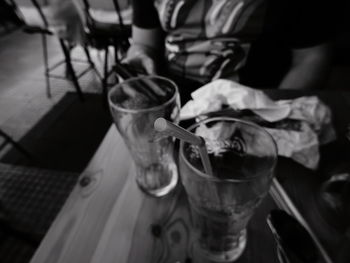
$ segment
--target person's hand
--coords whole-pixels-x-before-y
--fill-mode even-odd
[[[155,59],[156,61],[155,53],[152,49],[146,46],[137,44],[132,44],[127,53],[126,57],[123,61],[123,63],[125,63],[129,65],[135,69],[137,71],[142,72],[153,75],[153,74],[157,74],[156,65]]]

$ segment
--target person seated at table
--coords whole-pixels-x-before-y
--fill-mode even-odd
[[[331,4],[324,0],[211,0],[132,0],[133,15],[133,42],[128,52],[125,62],[136,67],[142,68],[149,74],[163,74],[173,79],[178,83],[181,93],[189,93],[204,84],[219,78],[230,79],[254,87],[278,87],[282,89],[309,89],[320,88],[324,85],[330,66],[331,51],[330,45],[333,35]]]

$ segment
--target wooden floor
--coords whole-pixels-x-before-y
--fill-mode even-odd
[[[100,132],[88,128],[93,124],[100,123],[96,118],[103,119],[100,114],[92,114],[92,111],[105,114],[109,114],[102,106],[101,83],[94,71],[90,71],[79,80],[87,101],[83,103],[73,96],[74,108],[71,104],[63,105],[70,109],[82,108],[86,110],[86,115],[90,122],[82,121],[86,124],[83,130],[87,132],[82,136],[78,133],[70,138],[67,133],[74,133],[73,129],[66,129],[67,125],[62,128],[57,121],[47,122],[52,126],[56,127],[55,132],[59,134],[56,142],[47,141],[41,136],[38,140],[47,145],[58,144],[60,149],[50,152],[55,163],[62,167],[45,170],[39,164],[33,167],[25,166],[11,166],[0,163],[1,178],[0,178],[0,263],[28,263],[38,244],[25,242],[18,234],[26,233],[35,234],[37,242],[42,237],[44,231],[38,236],[33,228],[42,222],[46,222],[48,227],[64,202],[80,172],[72,173],[72,165],[62,159],[71,159],[74,163],[81,159],[87,162],[95,151],[87,148],[97,147],[102,140],[105,133],[100,131],[102,125],[98,125]],[[47,120],[51,115],[47,113],[67,96],[67,92],[75,91],[73,85],[68,81],[60,79],[51,79],[52,98],[47,98],[46,94],[41,40],[39,35],[29,35],[17,30],[0,37],[0,128],[7,133],[15,140],[23,140],[24,134],[33,133],[33,127],[43,119]],[[60,61],[63,57],[59,46],[56,37],[50,37],[48,42],[50,58],[50,64]],[[55,212],[45,203],[57,192],[66,193],[64,197],[60,196],[54,203],[58,206]],[[103,54],[91,49],[92,59],[100,71]],[[39,175],[27,176],[30,171],[41,173],[46,171],[47,175],[42,183],[37,182]],[[57,181],[62,188],[54,187],[47,191],[47,186],[55,186],[49,182],[55,179],[55,174],[62,176]],[[72,57],[85,59],[84,53],[78,48],[73,50]],[[35,218],[35,209],[42,206],[44,210],[50,212],[50,217],[46,216],[39,210],[39,217]],[[84,138],[97,137],[95,141],[82,139],[89,144],[83,144],[75,140],[78,136]],[[0,158],[12,152],[8,145],[0,151]],[[87,65],[75,64],[75,68],[78,72]],[[55,73],[60,74],[64,73],[65,68],[61,67]],[[28,193],[34,201],[29,200],[23,193]],[[95,98],[95,103],[91,107],[91,97]],[[61,184],[70,180],[69,187]],[[23,190],[23,186],[35,188],[28,190]],[[79,155],[73,149],[85,152]],[[0,136],[0,145],[4,139]],[[109,129],[110,122],[104,129]],[[61,129],[67,132],[56,132]],[[26,147],[30,152],[34,149]],[[18,176],[12,176],[16,171]],[[27,211],[24,216],[21,211]],[[90,93],[98,94],[98,96],[91,95]],[[12,232],[7,229],[17,230]],[[65,158],[61,157],[63,152]],[[67,173],[63,171],[71,171]]]
[[[0,38],[0,128],[16,140],[20,139],[23,135],[63,97],[66,92],[75,90],[73,85],[68,81],[60,79],[51,79],[52,98],[47,98],[45,88],[45,83],[41,39],[39,35],[31,35],[23,33],[21,30],[17,30]],[[101,88],[100,81],[95,73],[91,70],[79,80],[79,81],[84,92],[101,93]],[[49,37],[48,45],[48,49],[50,60],[50,64],[60,61],[63,57],[56,37]],[[102,55],[92,49],[93,60],[100,69]],[[82,50],[78,48],[73,50],[73,57],[85,59]],[[58,69],[58,74],[64,73],[64,67]],[[0,156],[6,152],[6,149],[0,152]],[[3,139],[4,138],[0,138],[0,145]],[[78,67],[83,65],[75,65]]]

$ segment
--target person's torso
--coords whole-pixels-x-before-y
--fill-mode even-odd
[[[166,54],[171,70],[177,74],[187,78],[203,82],[222,77],[226,78],[237,79],[237,73],[239,69],[243,67],[252,42],[261,35],[264,25],[266,6],[267,1],[263,0],[155,0],[155,5],[158,11],[161,24],[163,29],[167,32],[166,45]]]

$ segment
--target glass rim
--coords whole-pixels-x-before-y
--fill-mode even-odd
[[[205,123],[213,121],[220,121],[218,120],[227,121],[232,121],[241,123],[252,127],[257,128],[265,133],[271,140],[273,145],[274,153],[274,158],[273,163],[271,167],[268,172],[270,173],[269,177],[273,178],[273,172],[276,166],[278,157],[277,144],[272,136],[267,130],[260,126],[252,122],[230,117],[226,117],[215,117],[204,119],[197,123],[191,125],[187,130],[192,131],[196,127],[198,127],[201,123]],[[205,173],[193,166],[184,155],[184,143],[188,143],[181,140],[180,143],[180,158],[182,158],[187,166],[193,171],[194,171],[196,175],[202,178],[210,181],[219,182],[243,183],[249,182],[261,176],[258,175],[252,176],[248,178],[240,179],[231,179],[233,178],[226,179],[222,179],[213,176],[209,176]]]
[[[118,111],[134,114],[141,113],[150,112],[158,110],[166,106],[171,103],[176,99],[179,94],[178,88],[175,82],[170,79],[161,76],[155,75],[145,75],[143,76],[139,76],[130,78],[115,85],[109,90],[108,95],[108,100],[110,107],[111,107]],[[133,82],[142,79],[153,79],[158,79],[163,80],[169,83],[174,87],[175,91],[174,93],[168,100],[161,104],[148,108],[132,109],[128,109],[120,107],[112,101],[111,97],[114,92],[123,85],[127,83]]]

